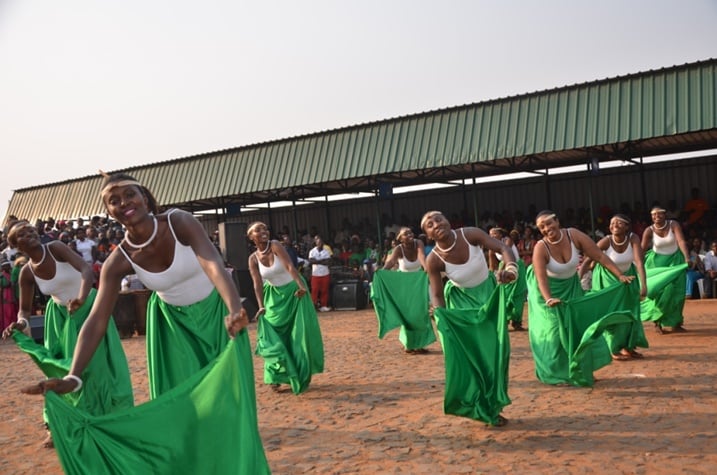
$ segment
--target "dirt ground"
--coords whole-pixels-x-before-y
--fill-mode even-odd
[[[594,388],[550,387],[536,381],[526,332],[511,332],[512,355],[509,391],[513,403],[503,411],[510,424],[501,428],[487,428],[480,422],[443,414],[443,356],[437,342],[426,355],[406,355],[402,350],[396,330],[380,341],[377,337],[377,322],[372,310],[319,313],[325,346],[326,373],[315,376],[310,389],[300,396],[274,392],[262,382],[262,359],[254,357],[260,430],[270,467],[275,474],[466,474],[483,473],[558,474],[562,473],[699,474],[717,473],[717,300],[689,301],[685,309],[687,333],[658,335],[646,326],[651,348],[644,350],[645,359],[614,363],[596,373],[599,380]],[[0,474],[63,473],[54,450],[41,448],[42,432],[41,398],[21,395],[19,388],[42,377],[39,369],[9,341],[0,343],[0,355],[4,370],[0,430]],[[148,400],[143,336],[123,340],[128,357],[138,403]],[[255,342],[255,325],[251,324],[251,339]]]

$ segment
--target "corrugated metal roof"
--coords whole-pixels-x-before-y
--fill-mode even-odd
[[[192,210],[220,208],[229,204],[373,189],[379,180],[398,184],[417,183],[584,163],[589,152],[603,160],[717,148],[717,59],[704,61],[507,98],[450,108],[211,153],[123,170],[134,175],[152,191],[160,203]],[[19,190],[13,195],[8,212],[17,216],[65,218],[103,213],[103,208],[98,196],[100,178],[95,176]]]

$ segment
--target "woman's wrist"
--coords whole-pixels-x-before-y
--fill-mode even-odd
[[[83,382],[81,378],[75,375],[69,374],[62,378],[65,381],[73,381],[78,385],[71,391],[74,392],[79,392],[83,385]]]
[[[556,298],[551,297],[549,298],[545,301],[547,306],[548,305],[549,305],[557,300]]]
[[[24,330],[30,327],[30,324],[28,320],[24,317],[18,317],[17,322],[18,323],[23,323],[23,328],[22,326],[21,330]]]

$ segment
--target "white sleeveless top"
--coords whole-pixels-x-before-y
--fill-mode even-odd
[[[472,288],[478,286],[488,278],[489,272],[482,249],[479,245],[470,245],[464,235],[463,228],[460,228],[461,235],[464,241],[468,244],[469,250],[469,256],[467,261],[462,264],[454,264],[446,262],[434,249],[432,251],[444,262],[446,275],[456,286],[464,288]]]
[[[565,230],[566,234],[569,240],[571,248],[571,258],[565,263],[561,263],[554,259],[551,253],[548,244],[544,243],[549,256],[548,262],[546,266],[546,271],[548,276],[558,279],[568,279],[574,276],[577,272],[580,259],[580,255],[571,238],[568,230]]]
[[[634,259],[633,247],[629,241],[632,236],[632,232],[627,236],[628,244],[627,249],[623,252],[618,252],[613,246],[613,238],[610,236],[608,249],[603,252],[615,263],[619,270],[623,273],[629,269],[633,263]]]
[[[514,256],[514,257],[516,263],[520,258],[519,252],[514,242],[511,249]],[[502,261],[502,253],[496,252],[494,254],[499,262]]]
[[[417,257],[416,260],[412,261],[408,260],[405,256],[402,245],[400,245],[401,253],[402,253],[402,257],[398,259],[398,263],[399,271],[404,272],[412,272],[421,271],[422,267],[420,262]],[[420,251],[417,247],[417,252],[421,252]],[[415,245],[415,238],[414,243]]]
[[[182,245],[177,238],[171,223],[171,214],[177,210],[173,209],[167,213],[167,219],[170,229],[175,241],[174,257],[171,266],[163,271],[154,273],[141,268],[132,261],[121,245],[118,247],[128,260],[141,282],[149,289],[156,291],[160,298],[171,305],[184,306],[196,303],[210,295],[215,287],[203,270],[191,246]]]
[[[259,259],[259,254],[255,252],[258,264],[259,271],[261,276],[264,281],[275,287],[279,287],[287,284],[293,280],[291,275],[280,261],[279,257],[275,255],[273,261],[272,267],[264,266]]]
[[[653,225],[651,227],[653,231],[653,244],[652,246],[655,253],[663,255],[670,255],[675,253],[678,248],[677,241],[672,229],[671,221],[667,221],[668,233],[665,237],[658,236]]]
[[[44,261],[48,254],[55,262],[55,276],[49,280],[42,279],[36,276],[33,271],[31,264],[29,267],[34,276],[37,285],[41,292],[46,295],[50,295],[55,302],[60,305],[66,305],[70,300],[78,297],[82,282],[82,274],[70,264],[66,262],[58,262],[54,257],[50,249],[43,245],[43,257],[38,265]]]

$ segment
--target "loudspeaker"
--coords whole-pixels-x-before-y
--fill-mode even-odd
[[[248,270],[248,246],[246,234],[247,228],[247,223],[218,223],[220,251],[225,261],[232,265],[236,270]]]
[[[356,280],[338,280],[333,285],[333,289],[332,296],[333,306],[335,310],[357,310],[366,308],[367,302],[367,296],[363,286],[363,282]]]
[[[242,299],[242,306],[246,309],[249,319],[252,321],[258,310],[259,306],[256,301],[256,297],[253,290],[253,282],[249,270],[238,270],[234,269],[232,273],[232,278]]]
[[[39,344],[44,344],[44,315],[31,315],[29,319],[31,337]]]

